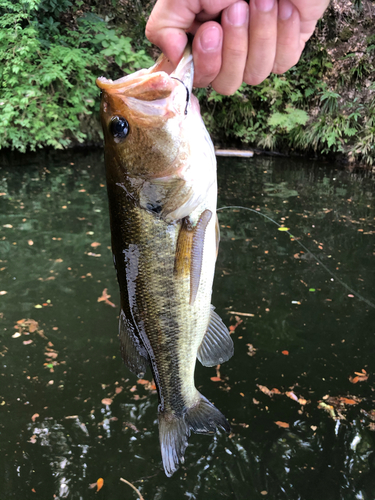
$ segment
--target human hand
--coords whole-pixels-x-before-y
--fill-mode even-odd
[[[160,48],[175,66],[180,59],[187,42],[186,32],[194,33],[193,50],[195,73],[194,86],[204,87],[211,83],[214,89],[221,94],[229,95],[235,92],[243,82],[252,85],[257,85],[267,78],[271,72],[279,74],[284,73],[298,62],[306,42],[313,33],[317,22],[328,6],[329,0],[251,0],[249,5],[243,0],[157,0],[146,26],[146,37]],[[220,23],[216,20],[221,16]]]

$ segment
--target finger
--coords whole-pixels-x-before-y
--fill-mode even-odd
[[[187,39],[185,31],[190,29],[196,19],[200,23],[204,21],[215,19],[220,13],[224,9],[236,1],[234,0],[178,0],[158,0],[153,9],[146,25],[146,37],[153,43],[158,46],[167,57],[176,65],[180,59],[187,42]]]
[[[216,77],[220,70],[222,59],[222,47],[223,35],[222,28],[217,22],[210,21],[203,24],[197,31],[194,38],[193,43],[194,71],[195,71],[194,86],[199,87],[205,87],[211,83]]]
[[[247,3],[242,0],[230,6],[222,13],[221,23],[223,30],[222,64],[218,75],[212,83],[213,88],[218,92],[225,95],[229,95],[234,93],[239,88],[243,81],[243,76],[247,58],[248,39],[249,8]]]
[[[301,25],[300,32],[301,30],[301,39],[305,42],[310,38],[314,31],[318,19],[322,17],[329,4],[329,0],[311,0],[307,3],[306,0],[290,0],[298,10],[300,15]]]
[[[249,44],[247,61],[244,76],[244,81],[251,85],[257,85],[267,78],[271,72],[274,64],[276,52],[277,28],[277,4],[276,0],[250,0]]]
[[[324,13],[329,4],[329,0],[308,0],[310,1],[302,0],[291,0],[294,5],[298,10],[300,14],[301,20],[303,22],[308,21],[312,21],[316,22]]]
[[[300,20],[299,13],[290,0],[279,0],[278,13],[277,44],[275,62],[272,70],[274,73],[281,74],[288,70],[297,63],[303,50],[304,44],[300,39]]]
[[[305,43],[311,37],[314,32],[317,22],[318,21],[304,21],[300,23],[301,40],[302,39]]]
[[[164,18],[159,11],[159,7],[163,2],[156,3],[155,7],[150,16],[146,26],[145,34],[149,41],[158,46],[166,56],[176,66],[180,60],[187,42],[187,36],[185,31],[194,20],[194,15],[186,15],[185,19],[181,18],[170,13],[171,19]]]

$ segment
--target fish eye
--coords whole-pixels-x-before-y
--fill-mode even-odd
[[[112,135],[115,139],[125,139],[129,132],[129,124],[127,120],[125,118],[117,116],[115,116],[111,119],[110,126],[110,131]]]

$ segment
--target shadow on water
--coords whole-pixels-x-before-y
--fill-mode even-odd
[[[184,466],[169,480],[162,471],[157,428],[157,399],[149,372],[141,384],[121,363],[116,336],[119,298],[112,261],[102,153],[58,153],[3,157],[0,169],[0,393],[0,499],[40,499],[137,498],[136,493],[119,480],[121,476],[134,484],[146,499],[261,499],[346,500],[375,498],[375,435],[374,384],[375,310],[339,284],[296,243],[298,238],[337,276],[369,301],[374,302],[375,269],[374,262],[375,207],[374,178],[335,170],[323,164],[275,159],[221,160],[219,164],[219,205],[242,205],[261,211],[289,229],[294,239],[257,214],[230,209],[220,212],[221,240],[212,301],[234,334],[235,356],[217,370],[197,366],[196,379],[199,390],[213,401],[232,423],[232,435],[191,436]],[[105,485],[98,493],[89,486],[102,477]]]

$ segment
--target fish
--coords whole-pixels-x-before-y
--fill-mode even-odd
[[[113,81],[100,76],[96,82],[101,91],[101,119],[104,136],[104,146],[113,258],[120,290],[121,303],[119,326],[120,349],[124,363],[137,377],[144,377],[147,367],[151,368],[159,399],[158,411],[159,437],[164,471],[169,478],[182,464],[191,433],[212,434],[219,429],[229,432],[231,427],[223,414],[196,389],[194,378],[196,359],[206,366],[214,366],[225,362],[233,355],[234,347],[228,329],[211,304],[212,286],[220,236],[216,211],[217,195],[216,162],[214,147],[201,117],[198,100],[192,93],[194,66],[191,48],[189,43],[175,70],[163,53],[151,68],[143,69]]]

